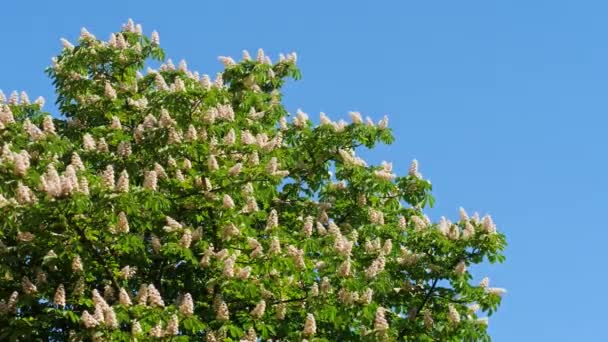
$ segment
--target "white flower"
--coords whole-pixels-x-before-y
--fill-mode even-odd
[[[454,270],[455,274],[460,276],[461,275],[465,274],[465,273],[467,269],[466,267],[466,263],[464,261],[460,261],[455,267]]]
[[[316,322],[313,314],[309,313],[308,312],[304,326],[303,334],[306,336],[311,336],[315,334],[316,334]]]
[[[119,293],[119,302],[121,305],[128,306],[132,305],[132,301],[131,301],[130,297],[127,292],[124,288],[120,288]]]
[[[159,292],[155,287],[153,284],[149,284],[147,289],[148,299],[148,303],[152,306],[163,307],[166,305],[165,304]]]
[[[117,98],[117,94],[115,90],[109,82],[107,82],[105,83],[104,92],[105,96],[110,99],[113,100]]]
[[[255,307],[251,312],[251,314],[254,318],[259,319],[263,316],[266,308],[266,302],[263,300],[261,300]]]
[[[274,228],[278,226],[278,215],[276,210],[274,209],[272,209],[268,216],[266,225],[266,229],[269,230]]]
[[[223,207],[226,209],[230,209],[234,208],[235,204],[232,198],[227,194],[226,193],[223,197]]]
[[[57,287],[54,297],[54,301],[53,299],[54,304],[60,307],[65,307],[66,303],[65,298],[65,291],[64,286],[65,285],[61,284]]]
[[[350,116],[353,123],[356,124],[361,124],[362,122],[362,118],[360,113],[358,112],[349,112],[349,116]]]
[[[378,307],[376,311],[374,322],[374,330],[379,332],[383,332],[389,329],[389,326],[385,316],[386,309],[382,307]]]
[[[153,31],[151,35],[151,44],[154,45],[158,46],[160,44],[160,40],[159,35],[157,31]]]
[[[64,49],[71,50],[75,49],[74,48],[74,44],[73,46],[67,39],[63,38],[60,39]]]
[[[116,190],[119,192],[125,193],[129,192],[129,176],[126,170],[123,170],[120,175],[116,185]]]
[[[217,308],[216,317],[217,320],[221,321],[225,321],[229,320],[229,310],[227,305],[222,299],[219,304]]]
[[[454,306],[450,304],[448,307],[448,319],[451,323],[455,325],[459,323],[461,318],[459,313],[455,308]]]
[[[127,217],[125,213],[121,211],[118,215],[117,230],[119,232],[124,233],[128,233],[129,231],[129,225]]]
[[[165,335],[172,336],[174,336],[178,334],[179,330],[179,321],[177,315],[173,314],[167,325],[165,333]]]
[[[186,316],[191,316],[194,312],[194,306],[192,297],[190,293],[186,293],[183,297],[181,302],[179,306],[180,313],[181,313]]]

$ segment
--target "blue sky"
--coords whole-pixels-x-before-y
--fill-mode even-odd
[[[430,216],[448,215],[456,219],[458,206],[491,214],[508,239],[507,261],[503,265],[478,268],[479,276],[489,275],[494,285],[509,289],[499,312],[490,319],[490,330],[495,341],[608,341],[607,320],[608,296],[602,287],[608,280],[605,249],[608,230],[602,218],[608,211],[608,173],[607,140],[608,82],[607,3],[600,1],[487,1],[283,1],[102,1],[3,1],[0,25],[0,88],[7,93],[14,89],[27,90],[32,99],[42,94],[48,100],[54,99],[51,84],[42,71],[60,49],[59,37],[75,40],[82,26],[104,39],[130,17],[143,24],[146,34],[158,29],[162,45],[175,62],[184,57],[192,69],[211,74],[220,71],[219,54],[239,57],[242,49],[256,50],[259,46],[275,57],[280,52],[297,51],[303,79],[287,86],[285,103],[291,111],[301,108],[316,118],[321,110],[333,118],[346,117],[350,109],[378,118],[387,113],[397,138],[395,145],[362,154],[371,161],[392,160],[400,173],[405,173],[411,159],[418,158],[423,175],[432,180],[437,203]]]

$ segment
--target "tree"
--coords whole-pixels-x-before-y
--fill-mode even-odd
[[[407,175],[396,177],[389,162],[373,167],[354,154],[357,149],[394,141],[386,116],[376,124],[351,111],[352,123],[332,122],[323,112],[317,126],[300,110],[292,119],[281,103],[281,88],[287,78],[300,79],[294,53],[273,64],[261,49],[254,60],[245,51],[241,62],[220,56],[225,68],[214,80],[189,70],[183,60],[176,68],[170,60],[143,75],[139,72],[152,60],[165,61],[156,31],[148,39],[131,20],[105,43],[83,28],[77,47],[63,39],[64,48],[47,71],[56,89],[60,118],[43,111],[43,99],[31,104],[26,94],[0,95],[0,136],[2,147],[0,163],[0,340],[107,340],[236,341],[240,340],[323,341],[406,340],[410,341],[489,340],[486,317],[497,309],[503,289],[489,287],[487,277],[480,285],[471,284],[470,264],[503,262],[504,235],[498,233],[490,217],[469,216],[462,208],[457,222],[444,219],[432,224],[422,210],[433,203],[430,183],[422,177],[414,160]]]

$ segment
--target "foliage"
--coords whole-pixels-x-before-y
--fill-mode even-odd
[[[42,98],[31,104],[25,93],[0,98],[0,290],[0,340],[113,340],[231,341],[246,340],[320,341],[383,340],[436,341],[489,340],[485,317],[497,309],[503,289],[489,288],[487,278],[478,285],[471,284],[470,264],[503,261],[504,236],[497,232],[491,217],[470,217],[461,209],[460,219],[453,223],[444,218],[432,224],[422,211],[432,203],[431,184],[421,176],[415,160],[406,176],[395,176],[389,163],[371,167],[354,153],[355,149],[394,141],[386,117],[376,124],[351,111],[352,123],[330,121],[323,113],[317,126],[301,110],[288,122],[279,91],[287,78],[300,78],[294,53],[273,64],[261,49],[254,60],[245,52],[241,62],[220,56],[226,68],[214,81],[189,70],[183,61],[176,68],[169,59],[157,70],[139,73],[152,60],[165,61],[157,33],[145,37],[131,20],[105,43],[83,29],[77,47],[64,40],[64,48],[48,71],[56,88],[58,109],[64,118],[54,118],[42,110]]]

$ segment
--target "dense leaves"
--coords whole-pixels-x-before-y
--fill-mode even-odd
[[[273,62],[260,50],[254,59],[245,52],[241,62],[220,56],[226,69],[214,78],[190,71],[183,60],[177,67],[164,57],[157,32],[145,37],[131,20],[105,43],[83,29],[77,47],[64,40],[64,49],[47,71],[55,84],[61,118],[51,118],[43,109],[42,99],[31,104],[25,93],[0,97],[0,299],[0,340],[114,340],[230,341],[247,340],[317,341],[382,340],[434,341],[488,340],[486,316],[496,311],[503,289],[489,287],[488,279],[473,285],[469,265],[502,261],[505,239],[488,216],[469,215],[462,209],[455,223],[443,218],[432,224],[422,209],[433,204],[430,183],[422,177],[414,160],[407,175],[396,176],[390,163],[372,167],[355,154],[356,150],[394,141],[386,117],[376,123],[351,111],[351,123],[331,121],[323,112],[316,126],[302,110],[291,116],[281,104],[281,87],[288,78],[299,79],[295,53]],[[152,60],[165,61],[158,70],[141,71]]]

